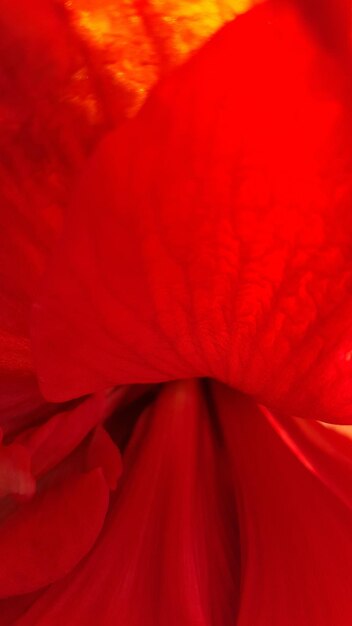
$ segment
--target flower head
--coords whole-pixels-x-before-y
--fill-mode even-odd
[[[19,367],[21,342],[16,334],[17,371],[23,372],[30,389],[28,410],[7,413],[0,453],[0,595],[3,599],[3,625],[27,626],[180,626],[348,626],[352,617],[350,594],[351,520],[351,328],[351,109],[349,29],[345,29],[347,2],[340,9],[325,1],[319,14],[314,3],[269,0],[226,25],[184,64],[166,73],[152,91],[140,112],[106,134],[87,165],[76,164],[82,174],[63,216],[61,239],[48,265],[45,254],[61,227],[56,210],[42,210],[50,235],[38,249],[38,265],[46,270],[33,307],[32,334],[33,366],[26,343],[27,365]],[[36,415],[36,374],[43,394],[47,401]],[[108,113],[105,126],[100,121],[92,142],[117,120]],[[26,321],[35,286],[27,293],[21,319]],[[31,265],[29,274],[37,288],[39,277]],[[114,102],[104,89],[104,102]]]

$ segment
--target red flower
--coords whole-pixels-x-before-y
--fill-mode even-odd
[[[351,352],[351,135],[352,131],[349,46],[345,19],[326,2],[318,18],[312,1],[301,7],[270,0],[224,28],[186,64],[161,81],[139,114],[105,138],[84,173],[66,217],[62,239],[48,269],[33,314],[33,346],[40,385],[47,400],[68,404],[46,406],[39,424],[33,421],[33,406],[14,429],[12,413],[4,418],[5,444],[0,449],[1,535],[0,594],[4,599],[0,623],[21,626],[234,626],[349,626],[352,620],[350,560],[352,556],[351,428],[335,424],[352,424]]]

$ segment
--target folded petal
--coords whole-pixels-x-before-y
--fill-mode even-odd
[[[105,140],[82,178],[62,243],[49,271],[34,314],[34,342],[43,391],[49,399],[62,400],[118,383],[151,382],[194,376],[215,377],[288,414],[348,423],[352,416],[351,357],[351,200],[352,130],[350,74],[339,54],[328,50],[290,3],[267,2],[235,20],[211,40],[192,60],[161,83],[138,116]]]
[[[250,399],[215,383],[213,387],[214,400],[232,457],[233,475],[238,501],[242,562],[241,602],[237,626],[313,626],[347,626],[352,620],[351,586],[352,582],[351,562],[352,556],[351,526],[352,522],[352,490],[345,490],[342,498],[340,480],[344,480],[342,486],[351,485],[352,473],[351,463],[345,463],[343,473],[341,464],[347,448],[352,452],[352,439],[335,439],[326,428],[318,439],[314,425],[307,421],[303,426],[306,431],[313,427],[309,448],[297,426],[293,429],[253,403]]]
[[[88,469],[101,468],[106,482],[110,490],[115,490],[122,471],[122,464],[120,455],[118,449],[105,429],[100,426],[96,428],[91,437],[86,455],[86,465]]]
[[[319,480],[345,504],[347,508],[352,508],[351,496],[352,492],[352,427],[329,424],[303,420],[298,418],[279,418],[263,407],[262,409],[271,425],[277,432],[286,444],[308,469],[319,478]]]
[[[22,444],[31,456],[31,464],[34,475],[38,477],[43,475],[57,465],[79,446],[84,439],[107,415],[107,407],[108,403],[105,394],[97,394],[84,400],[77,406],[57,413],[43,424],[23,432],[15,439]]]
[[[41,589],[70,572],[92,547],[103,525],[109,501],[109,489],[115,489],[122,470],[119,450],[101,426],[97,427],[107,416],[111,409],[111,401],[106,394],[98,394],[83,401],[77,406],[57,414],[42,425],[29,429],[16,437],[13,443],[0,446],[0,494],[2,498],[0,512],[0,597],[4,598]],[[36,490],[35,478],[38,479],[37,493],[29,503],[17,504],[4,496],[16,496],[19,502],[32,496]],[[121,393],[115,393],[114,405],[125,396]],[[12,612],[12,608],[6,604],[3,610]]]
[[[0,600],[0,622],[1,626],[13,626],[20,617],[25,614],[32,604],[36,601],[38,597],[41,592],[35,592],[32,594],[27,594],[20,596],[8,598],[4,600]]]
[[[169,384],[161,393],[154,406],[146,410],[140,419],[124,460],[125,471],[100,541],[86,562],[64,580],[48,589],[17,625],[54,626],[64,625],[107,626],[116,623],[120,626],[197,626],[233,626],[236,618],[239,586],[238,538],[233,494],[228,484],[221,439],[215,420],[211,416],[198,383],[190,381]]]

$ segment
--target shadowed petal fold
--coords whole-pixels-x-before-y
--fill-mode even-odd
[[[191,381],[172,383],[166,386],[152,407],[142,414],[124,460],[125,471],[104,531],[90,558],[65,580],[49,588],[17,626],[57,626],[61,625],[106,626],[117,623],[121,626],[180,626],[233,626],[237,610],[239,587],[238,539],[233,492],[227,481],[220,434],[216,435],[218,427],[211,417],[199,383]]]
[[[119,450],[100,424],[106,415],[107,408],[111,403],[104,394],[96,394],[70,410],[57,414],[42,425],[29,429],[15,438],[13,443],[0,446],[0,598],[33,592],[41,589],[68,574],[92,548],[103,526],[109,503],[109,490],[115,489],[122,470]],[[115,404],[122,394],[116,394]]]

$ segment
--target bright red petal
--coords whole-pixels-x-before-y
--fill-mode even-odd
[[[98,545],[87,561],[72,575],[48,590],[17,626],[37,626],[110,626],[115,623],[121,626],[214,626],[233,626],[237,609],[239,586],[238,538],[233,494],[228,484],[221,437],[204,401],[200,384],[191,381],[172,383],[165,388],[152,408],[143,414],[127,453],[121,486]]]
[[[220,385],[213,385],[214,401],[223,426],[233,461],[233,474],[238,500],[242,558],[242,590],[238,626],[348,626],[352,621],[352,604],[351,599],[352,573],[351,569],[352,549],[351,527],[352,523],[352,464],[344,462],[344,486],[349,482],[349,489],[341,493],[341,465],[348,446],[351,459],[352,440],[331,438],[328,429],[318,437],[314,424],[306,423],[304,430],[314,429],[304,444],[303,434],[296,436],[292,428],[259,408],[249,399]]]
[[[278,419],[263,407],[264,412],[273,428],[285,442],[292,451],[310,471],[318,477],[321,482],[345,504],[347,508],[352,508],[352,426],[339,426],[294,418]]]
[[[49,399],[62,400],[117,383],[158,381],[189,376],[210,376],[221,380],[289,414],[347,422],[352,419],[351,240],[352,101],[350,95],[350,75],[338,57],[326,51],[288,3],[265,3],[226,27],[193,60],[160,85],[138,117],[113,134],[100,147],[77,192],[73,215],[35,311],[34,336],[42,386]]]

